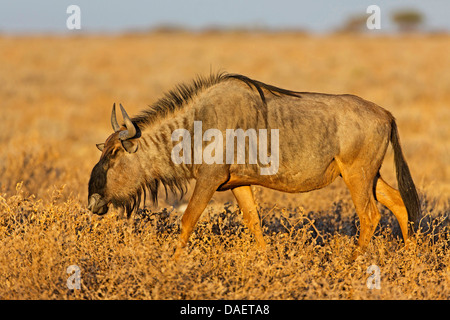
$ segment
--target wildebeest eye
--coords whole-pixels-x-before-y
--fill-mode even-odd
[[[134,153],[136,152],[138,148],[138,144],[137,141],[133,140],[128,140],[124,141],[121,141],[123,148],[129,153]]]

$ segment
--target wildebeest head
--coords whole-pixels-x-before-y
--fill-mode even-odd
[[[89,182],[88,209],[97,214],[101,215],[107,213],[110,203],[116,207],[124,207],[130,212],[130,195],[135,194],[140,187],[140,183],[137,178],[139,175],[140,166],[137,155],[138,147],[138,139],[141,133],[139,129],[131,120],[121,104],[120,107],[124,121],[124,125],[120,127],[116,118],[115,103],[112,110],[111,121],[114,133],[108,137],[105,143],[97,144],[97,148],[102,152],[99,162],[95,166],[92,171]]]

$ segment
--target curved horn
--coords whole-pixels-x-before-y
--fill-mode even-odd
[[[120,129],[120,127],[117,121],[116,117],[115,102],[113,105],[111,117],[111,122],[114,132],[118,132]]]
[[[126,112],[122,105],[120,103],[120,107],[127,130],[120,133],[119,136],[121,140],[126,140],[132,138],[136,135],[136,129],[134,125]]]

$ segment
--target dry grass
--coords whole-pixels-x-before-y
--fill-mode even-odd
[[[2,121],[0,135],[0,297],[4,299],[414,299],[450,299],[450,256],[449,252],[450,176],[450,75],[449,36],[365,37],[340,35],[321,37],[290,34],[213,33],[209,34],[156,33],[115,37],[52,37],[20,38],[0,37],[0,93]],[[130,114],[136,113],[178,82],[188,80],[198,73],[209,73],[210,69],[237,72],[283,87],[305,91],[357,94],[390,110],[397,118],[404,151],[421,196],[424,217],[422,221],[423,231],[413,237],[409,246],[403,248],[397,223],[390,212],[382,207],[382,220],[366,254],[352,264],[346,262],[354,246],[359,224],[348,192],[340,180],[322,190],[295,196],[256,188],[268,250],[262,253],[257,250],[229,193],[218,194],[201,219],[182,262],[175,264],[171,259],[179,232],[179,213],[162,200],[160,208],[149,207],[126,221],[114,212],[102,218],[90,214],[86,209],[87,183],[91,169],[99,157],[94,143],[103,142],[110,132],[109,115],[113,102],[122,102]],[[66,285],[69,265],[77,265],[81,268],[82,290],[69,290]],[[368,265],[377,264],[381,271],[381,290],[369,290],[366,285]],[[382,172],[386,180],[395,185],[392,153],[389,149]]]

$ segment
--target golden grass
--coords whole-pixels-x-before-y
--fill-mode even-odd
[[[0,299],[446,299],[450,298],[449,218],[450,208],[450,107],[450,42],[448,36],[369,37],[342,35],[315,37],[294,34],[232,33],[155,33],[112,37],[0,37],[0,97],[2,102],[0,140]],[[122,102],[131,115],[153,102],[176,83],[189,80],[197,74],[208,74],[210,69],[241,73],[262,81],[294,90],[357,94],[390,110],[397,119],[403,148],[422,200],[424,229],[404,249],[397,223],[390,212],[381,206],[382,220],[366,254],[352,264],[346,262],[354,246],[359,224],[348,192],[340,179],[325,189],[304,194],[292,195],[256,188],[268,250],[264,254],[258,251],[229,193],[218,194],[201,218],[182,261],[177,264],[171,261],[179,231],[180,213],[163,200],[159,208],[149,207],[127,221],[114,212],[104,217],[92,216],[86,208],[87,187],[90,171],[100,155],[94,145],[111,134],[109,119],[112,102]],[[368,290],[366,269],[374,263],[381,269],[381,290]],[[81,268],[81,290],[68,290],[66,283],[70,264]],[[381,172],[388,182],[396,185],[390,148]]]

